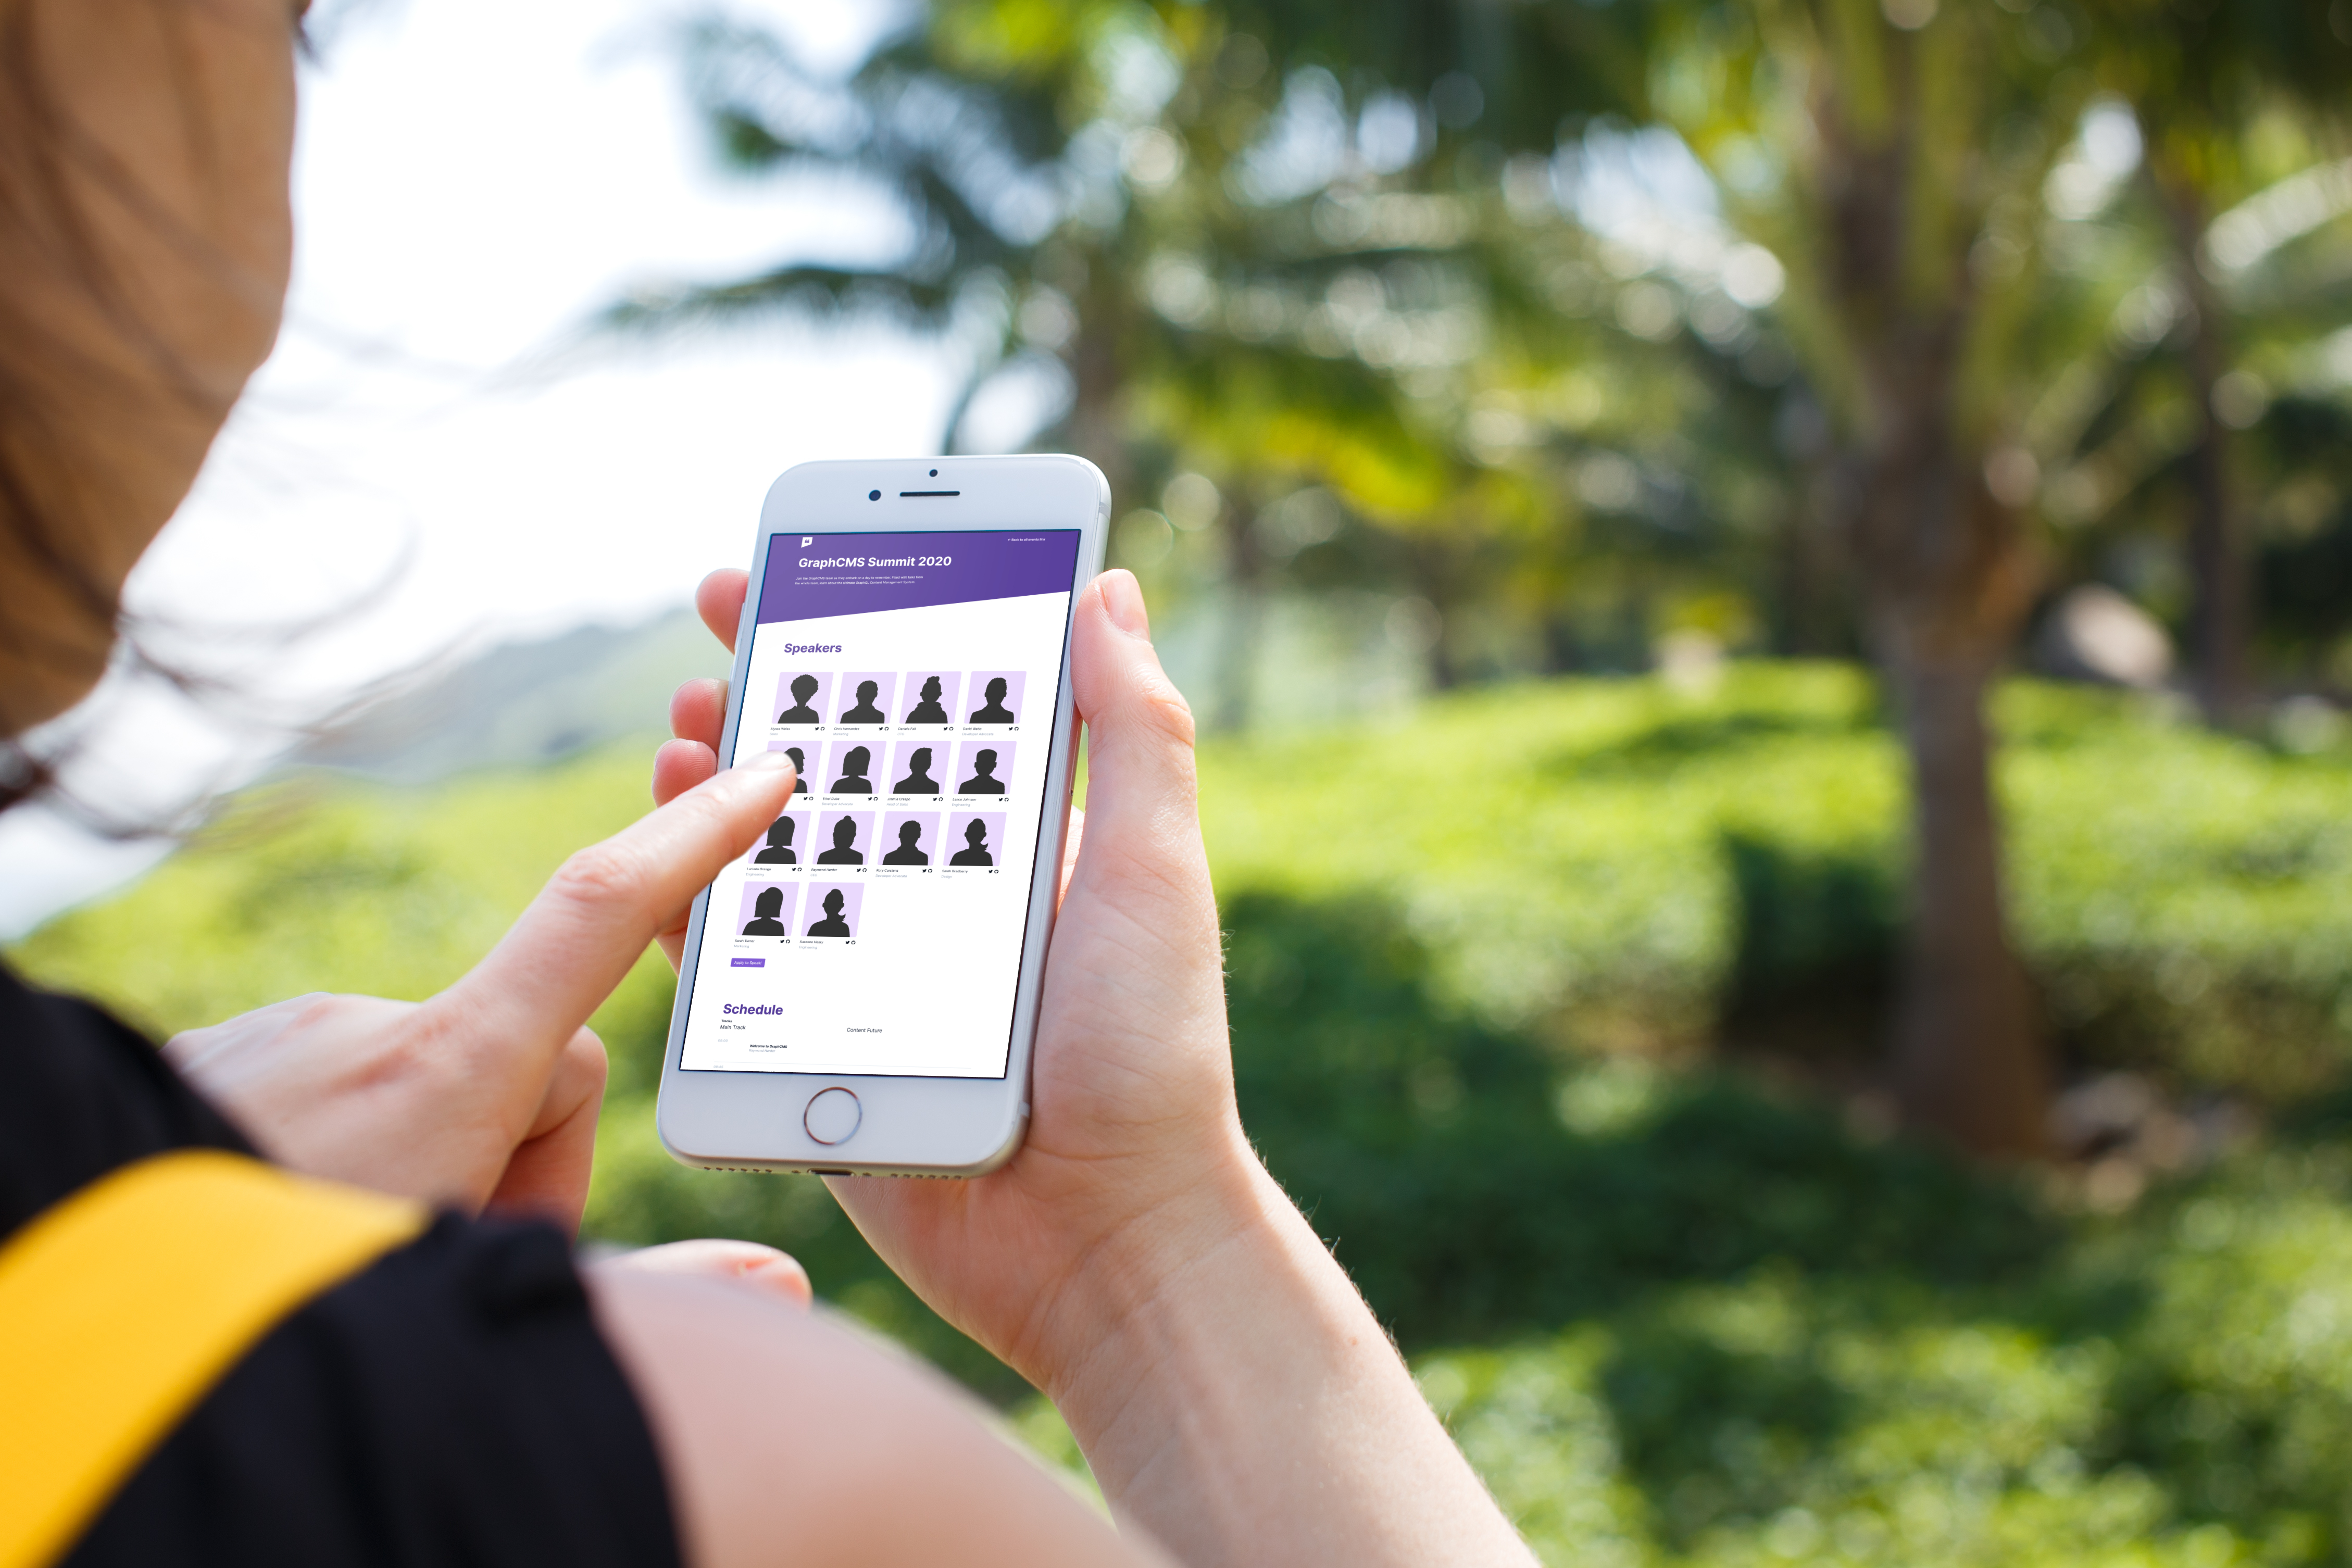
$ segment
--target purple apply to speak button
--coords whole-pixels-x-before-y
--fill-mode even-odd
[[[764,958],[757,957],[735,956],[730,959],[730,967],[740,968],[756,968],[764,967]]]

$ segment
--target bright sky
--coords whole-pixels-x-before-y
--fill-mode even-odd
[[[901,235],[892,213],[851,193],[750,183],[716,170],[694,128],[663,33],[680,8],[653,0],[379,0],[337,33],[306,80],[296,181],[299,256],[287,332],[191,502],[134,583],[139,601],[245,618],[320,606],[409,561],[390,613],[371,616],[363,644],[308,653],[314,679],[378,673],[459,635],[555,629],[585,619],[633,619],[683,601],[704,570],[744,559],[759,497],[778,470],[815,455],[911,454],[933,447],[950,389],[933,352],[872,334],[762,329],[684,345],[591,348],[554,371],[516,373],[637,282],[737,277],[787,256],[873,257]],[[856,6],[768,0],[833,46],[849,44]]]
[[[937,446],[952,377],[938,350],[871,331],[761,329],[654,348],[602,348],[567,357],[561,372],[516,373],[635,282],[731,277],[791,256],[850,260],[887,252],[904,233],[887,208],[848,189],[752,183],[717,171],[696,131],[663,30],[687,11],[663,0],[373,0],[338,30],[305,77],[296,175],[297,267],[288,329],[188,503],[131,582],[131,607],[225,630],[311,615],[395,578],[389,600],[267,665],[272,685],[308,694],[336,692],[456,645],[549,632],[586,621],[628,622],[684,603],[706,570],[746,561],[760,497],[778,471],[812,456],[917,455]],[[153,850],[98,851],[37,812],[0,818],[0,936],[147,864]],[[90,789],[121,800],[142,779],[175,787],[204,769],[235,766],[217,737],[179,716],[144,712],[101,737]],[[734,0],[735,13],[785,19],[812,49],[845,59],[861,47],[878,7],[851,0]]]

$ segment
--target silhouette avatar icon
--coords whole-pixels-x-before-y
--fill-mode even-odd
[[[804,674],[794,677],[790,688],[795,703],[778,716],[777,723],[818,723],[821,719],[809,701],[817,692],[821,684],[815,676]]]
[[[910,821],[901,824],[898,832],[899,847],[885,855],[883,863],[890,865],[928,866],[930,862],[929,856],[918,847],[922,830],[920,823]]]
[[[789,936],[788,930],[780,919],[784,895],[782,888],[769,887],[760,894],[754,904],[754,918],[743,925],[740,934],[744,936]]]
[[[940,786],[929,774],[933,752],[927,747],[916,749],[909,759],[910,773],[894,786],[894,793],[938,795]]]
[[[950,722],[940,700],[943,689],[940,676],[927,676],[919,691],[920,700],[908,713],[904,722],[912,725],[945,725]]]
[[[844,817],[835,823],[833,830],[833,848],[824,852],[818,856],[818,864],[864,865],[865,856],[853,847],[856,833],[856,824],[853,819]]]
[[[1007,791],[1003,783],[993,776],[998,758],[998,753],[992,748],[979,751],[973,760],[975,775],[959,786],[959,793],[1003,794]]]
[[[856,690],[856,704],[841,717],[840,723],[854,725],[879,725],[887,721],[875,702],[878,690],[878,684],[871,680],[860,682]]]
[[[845,902],[845,896],[839,889],[832,889],[825,894],[823,904],[826,917],[811,925],[805,934],[813,937],[849,937],[852,934],[848,922],[842,916]]]
[[[795,823],[790,817],[779,817],[766,831],[766,847],[754,856],[754,864],[797,864],[795,853],[790,846],[793,838]]]
[[[993,866],[993,859],[986,845],[987,825],[977,817],[969,822],[964,834],[968,847],[951,857],[950,864],[954,866]]]
[[[1010,724],[1015,722],[1015,715],[1003,706],[1003,699],[1009,688],[1004,677],[993,677],[987,684],[984,691],[985,706],[971,714],[968,722],[974,724]]]
[[[832,792],[846,794],[870,794],[874,792],[871,781],[867,775],[870,771],[871,757],[869,749],[863,746],[852,748],[844,759],[844,775],[832,785]]]
[[[794,790],[795,795],[803,795],[810,792],[810,779],[803,748],[796,747],[786,747],[783,753],[793,760],[796,777]]]

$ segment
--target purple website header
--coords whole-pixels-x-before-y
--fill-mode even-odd
[[[1077,529],[812,534],[772,534],[758,614],[761,624],[1070,591],[1080,533]]]

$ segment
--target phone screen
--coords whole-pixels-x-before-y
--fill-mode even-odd
[[[680,1060],[681,1070],[1000,1078],[1006,1072],[1033,877],[1049,803],[1045,798],[1080,530],[772,534],[731,762],[761,749],[793,751],[802,780],[782,817],[710,890]]]

